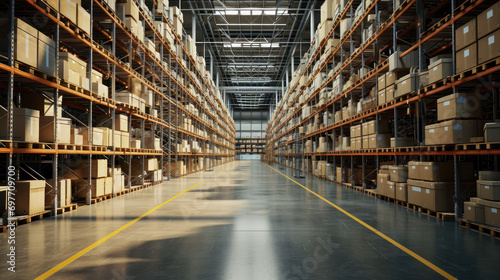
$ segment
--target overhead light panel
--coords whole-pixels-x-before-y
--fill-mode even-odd
[[[277,43],[225,43],[222,45],[226,48],[270,48],[279,48],[281,44]]]
[[[238,9],[236,8],[233,8],[229,9],[219,10],[215,11],[215,15],[225,16],[232,15],[251,16],[251,15],[255,16],[259,16],[263,14],[266,15],[271,16],[276,15],[280,16],[284,15],[288,15],[288,10],[286,9],[279,9],[271,8],[267,9],[257,8],[242,8]]]

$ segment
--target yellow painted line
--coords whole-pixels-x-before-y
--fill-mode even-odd
[[[34,279],[36,280],[41,279],[45,279],[62,269],[85,254],[98,246],[130,226],[157,210],[161,207],[183,194],[188,191],[197,186],[203,182],[203,180],[188,188],[171,198],[138,217],[132,221],[123,226],[116,230],[94,243],[79,252],[38,277]]]
[[[314,195],[332,206],[341,212],[362,225],[373,232],[403,251],[422,263],[441,275],[447,279],[457,279],[440,268],[433,264],[414,252],[402,245],[366,223],[356,217],[340,207],[306,187],[294,180],[282,173],[270,166],[264,163],[264,164],[273,170],[278,173],[300,186]]]

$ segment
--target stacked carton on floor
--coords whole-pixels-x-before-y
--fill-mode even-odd
[[[477,180],[477,197],[472,199],[468,202],[464,202],[464,218],[473,222],[482,223],[500,228],[500,172],[490,171],[479,171],[479,180]]]

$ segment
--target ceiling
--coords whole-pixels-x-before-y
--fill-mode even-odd
[[[301,57],[309,48],[311,41],[311,10],[316,11],[313,21],[314,30],[319,21],[319,7],[323,1],[299,1],[295,0],[287,1],[221,1],[217,0],[203,1],[189,0],[191,1],[179,1],[184,15],[184,27],[187,33],[196,38],[198,54],[204,56],[207,62],[207,68],[211,71],[213,79],[218,81],[219,88],[225,95],[231,107],[235,109],[252,109],[265,110],[276,103],[276,98],[286,86],[286,77],[292,77],[292,67],[298,67]],[[170,1],[170,5],[177,5],[176,1]]]

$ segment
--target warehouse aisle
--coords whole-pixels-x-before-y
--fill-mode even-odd
[[[276,172],[280,171],[291,177],[291,171],[274,166],[274,170],[257,161],[240,161],[216,168],[214,172],[195,174],[68,213],[55,219],[51,218],[19,227],[16,233],[16,274],[8,273],[6,261],[2,261],[0,279],[32,279],[61,264],[50,278],[57,279],[219,279],[328,279],[340,278],[361,279],[439,279],[438,269],[462,279],[495,279],[500,271],[497,264],[500,240],[460,228],[454,223],[446,223],[384,201],[310,177],[297,181],[394,240],[393,244],[303,188]],[[187,189],[184,193],[137,221],[138,217]],[[2,252],[7,252],[7,234],[1,234],[0,239]],[[409,254],[417,254],[426,260],[421,262]],[[406,252],[396,246],[403,246],[412,251]]]

